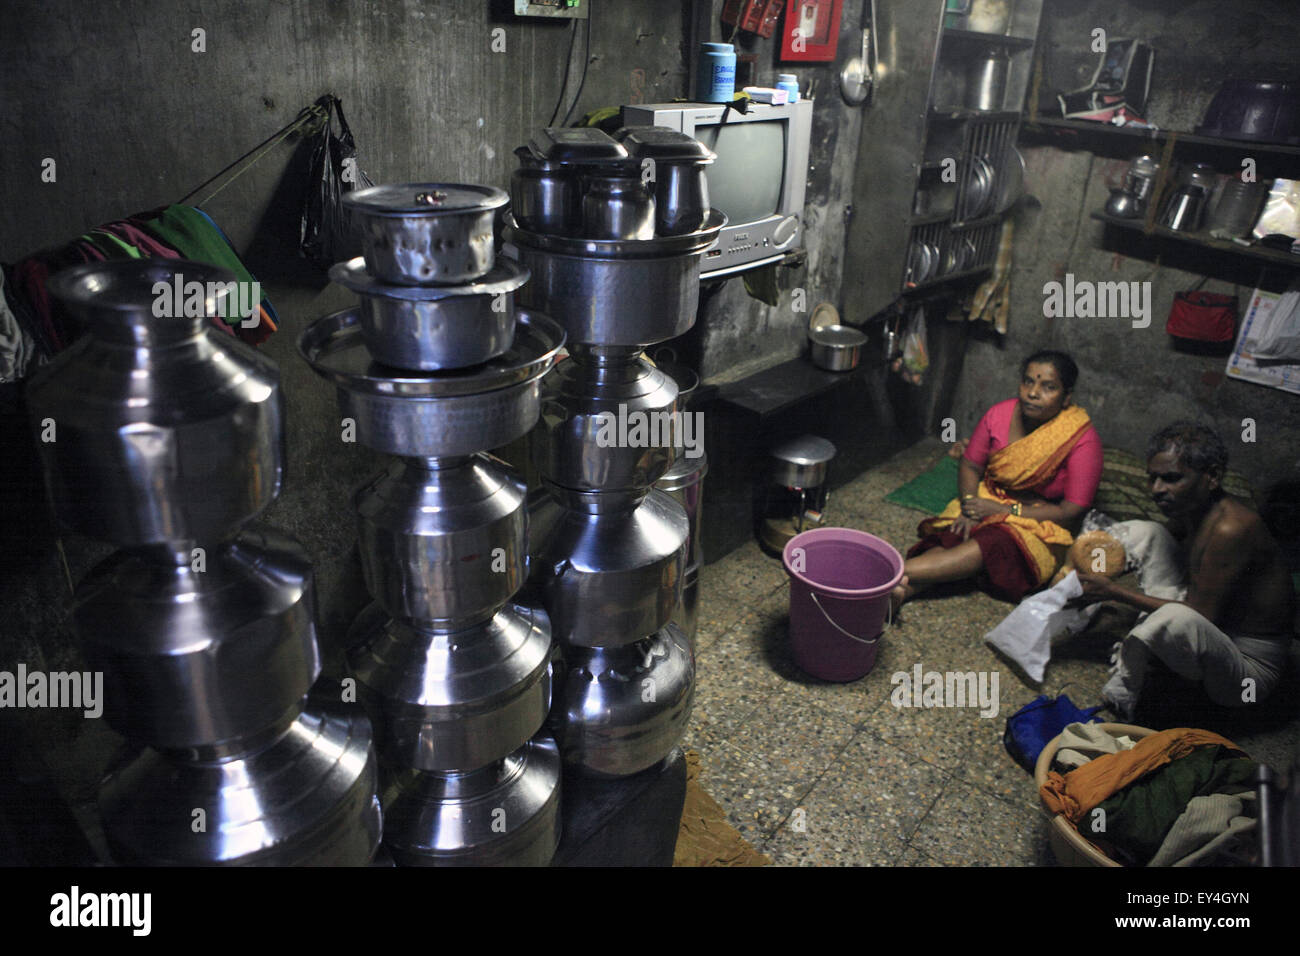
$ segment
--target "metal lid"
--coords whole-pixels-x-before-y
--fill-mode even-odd
[[[821,302],[812,309],[809,321],[809,327],[810,331],[831,326],[841,325],[839,312],[833,304],[828,302]]]
[[[866,343],[868,337],[861,330],[849,326],[839,325],[828,325],[810,329],[809,338],[817,344],[838,347],[849,347],[860,346]]]
[[[829,441],[818,436],[804,435],[783,442],[772,448],[770,454],[780,460],[802,466],[828,463],[836,454],[835,446]]]
[[[540,377],[550,368],[565,339],[565,333],[557,323],[540,312],[518,309],[514,342],[505,353],[470,369],[441,372],[417,372],[396,369],[374,360],[363,338],[359,309],[353,308],[327,315],[308,326],[299,339],[298,351],[319,375],[351,391],[395,397],[436,398],[483,393]]]
[[[648,158],[664,162],[711,164],[716,158],[716,154],[693,137],[679,131],[657,126],[622,127],[613,136],[625,146],[632,156],[643,159]]]
[[[370,215],[402,217],[425,216],[493,210],[508,203],[508,194],[503,190],[492,186],[436,183],[406,183],[376,186],[343,194],[343,204],[349,208]]]
[[[502,218],[507,230],[507,241],[530,248],[558,254],[585,258],[616,259],[655,258],[702,253],[715,244],[723,227],[727,224],[727,217],[719,209],[710,209],[703,226],[695,232],[674,236],[660,236],[644,240],[607,240],[560,236],[533,232],[520,227],[512,213],[507,212]]]
[[[329,279],[360,295],[401,299],[411,301],[433,301],[461,296],[490,295],[516,291],[530,279],[530,273],[527,268],[508,258],[498,256],[492,269],[480,279],[458,285],[442,286],[409,286],[384,283],[369,272],[362,256],[351,260],[334,264],[329,271]]]
[[[624,161],[629,158],[627,149],[601,130],[589,127],[572,128],[560,127],[543,129],[534,133],[528,144],[532,153],[537,159],[565,164],[595,164]]]

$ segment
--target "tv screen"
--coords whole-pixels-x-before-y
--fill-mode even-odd
[[[711,205],[723,211],[733,226],[755,221],[776,213],[780,202],[785,152],[785,122],[777,120],[708,126],[695,130],[696,138],[717,154],[717,159],[706,171]]]

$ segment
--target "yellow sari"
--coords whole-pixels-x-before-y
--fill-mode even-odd
[[[990,455],[978,490],[978,496],[1009,505],[1015,500],[1008,492],[1025,491],[1042,485],[1051,480],[1090,425],[1090,417],[1082,407],[1072,405],[1062,410],[1052,420]],[[1074,541],[1069,531],[1053,522],[1006,514],[997,514],[981,519],[980,527],[1002,524],[1014,537],[1023,555],[1037,574],[1039,585],[1047,582],[1056,571],[1067,547]],[[961,501],[955,497],[939,516],[922,521],[918,530],[923,536],[947,531],[961,512]]]

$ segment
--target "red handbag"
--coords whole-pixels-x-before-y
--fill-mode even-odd
[[[1199,284],[1195,289],[1175,294],[1166,325],[1166,331],[1169,335],[1188,340],[1213,343],[1222,343],[1234,340],[1237,311],[1237,297],[1225,294],[1200,291]]]

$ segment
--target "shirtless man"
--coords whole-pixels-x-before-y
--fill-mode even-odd
[[[1118,600],[1148,614],[1121,642],[1113,674],[1101,694],[1126,719],[1131,719],[1150,663],[1157,658],[1182,678],[1201,683],[1212,702],[1235,707],[1267,697],[1285,671],[1295,612],[1293,586],[1280,549],[1255,511],[1220,488],[1227,462],[1227,448],[1210,428],[1185,420],[1162,429],[1149,441],[1147,466],[1152,497],[1169,520],[1169,532],[1153,522],[1127,522],[1144,534],[1174,536],[1178,561],[1187,592],[1181,600],[1167,600],[1125,587],[1102,575],[1078,572],[1084,591],[1080,603]]]

